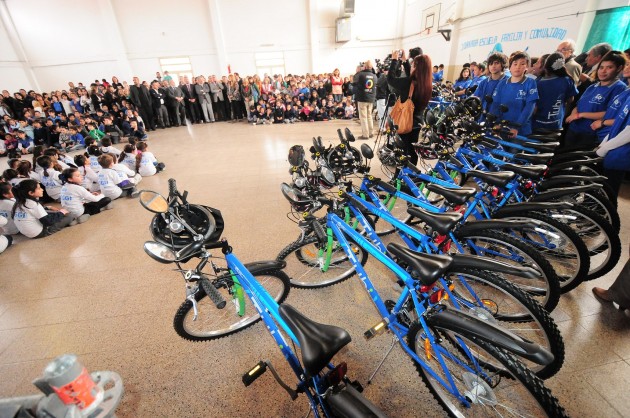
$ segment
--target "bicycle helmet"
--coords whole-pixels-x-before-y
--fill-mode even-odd
[[[377,154],[379,159],[382,165],[391,166],[393,167],[396,166],[396,156],[393,150],[389,148],[389,145],[384,145],[379,148]]]
[[[292,167],[299,167],[303,166],[305,153],[304,148],[300,145],[295,145],[290,148],[288,156],[288,160]]]
[[[224,220],[219,210],[208,206],[191,204],[186,210],[179,213],[180,217],[198,234],[203,234],[205,243],[210,243],[218,241],[224,229]],[[183,248],[193,242],[194,236],[185,228],[175,220],[166,218],[163,214],[156,214],[153,218],[150,227],[151,234],[155,240],[176,250]]]
[[[356,165],[362,163],[362,157],[359,151],[355,148],[342,143],[337,145],[328,152],[327,159],[328,166],[334,171],[342,175],[348,175],[354,173]]]
[[[467,111],[472,117],[477,118],[481,114],[482,110],[482,104],[480,98],[472,96],[465,99],[463,103]]]

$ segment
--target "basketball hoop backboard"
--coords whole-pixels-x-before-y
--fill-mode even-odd
[[[423,10],[421,18],[421,34],[426,35],[430,34],[431,30],[435,31],[435,30],[439,25],[441,3],[438,4]]]

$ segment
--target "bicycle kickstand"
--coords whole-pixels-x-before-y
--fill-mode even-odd
[[[369,378],[367,382],[368,386],[371,383],[373,379],[380,369],[389,355],[390,354],[397,343],[398,342],[398,338],[394,335],[392,338],[392,343],[385,354],[385,355],[374,371]]]

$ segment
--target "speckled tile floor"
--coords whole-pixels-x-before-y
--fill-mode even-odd
[[[190,343],[179,338],[172,328],[172,318],[185,297],[181,277],[168,266],[156,263],[143,253],[142,243],[150,238],[148,227],[152,215],[135,200],[116,200],[115,209],[93,217],[87,222],[38,241],[22,240],[0,256],[0,398],[37,393],[31,382],[55,356],[68,352],[76,353],[90,370],[115,370],[123,377],[126,393],[117,413],[118,417],[301,417],[308,411],[304,398],[292,401],[267,373],[247,389],[241,382],[241,375],[261,359],[270,359],[287,380],[292,375],[261,323],[227,338],[205,343]],[[167,178],[176,177],[179,188],[188,190],[192,201],[221,209],[226,225],[224,233],[243,262],[274,258],[281,249],[298,236],[298,228],[285,217],[289,207],[278,186],[289,179],[286,155],[292,144],[310,145],[311,137],[319,134],[327,141],[336,139],[335,129],[347,126],[357,133],[360,126],[352,122],[328,122],[278,126],[255,126],[221,123],[169,129],[150,134],[150,148],[167,166],[167,172],[143,180],[142,187],[167,194]],[[593,298],[589,282],[563,297],[554,315],[566,343],[566,360],[562,371],[546,382],[572,417],[630,417],[630,318]],[[350,375],[365,383],[391,341],[385,334],[368,342],[362,338],[363,332],[380,320],[361,284],[353,278],[338,285],[316,291],[292,289],[287,301],[317,321],[343,326],[353,335],[353,342],[338,355],[349,364]],[[421,382],[410,360],[397,347],[365,394],[392,417],[428,417],[444,415]],[[595,283],[603,288],[609,286],[627,258],[630,227],[630,188],[626,184],[619,201],[623,250],[622,262],[609,274]],[[371,259],[367,266],[379,291],[393,292],[390,280]]]

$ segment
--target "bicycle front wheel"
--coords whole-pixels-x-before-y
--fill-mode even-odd
[[[455,308],[455,303],[463,311],[481,319],[509,330],[527,340],[535,343],[551,352],[554,356],[554,361],[550,364],[544,366],[522,359],[523,363],[540,378],[546,379],[556,374],[562,366],[565,356],[565,351],[562,337],[554,321],[546,310],[519,288],[492,272],[462,267],[459,271],[450,271],[444,278],[448,283],[454,285],[451,293],[455,298],[449,298],[446,302]]]
[[[287,264],[284,270],[290,278],[290,284],[295,287],[304,288],[318,288],[330,286],[341,282],[353,276],[356,272],[355,266],[339,243],[335,240],[330,248],[331,254],[328,261],[326,246],[321,255],[318,237],[308,236],[303,239],[299,239],[285,247],[276,258],[277,261],[285,261]],[[365,265],[368,256],[367,252],[357,245],[350,241],[350,248],[361,265]]]
[[[198,313],[196,318],[191,300],[186,300],[179,308],[174,318],[173,326],[179,336],[189,341],[207,341],[224,337],[242,330],[252,325],[261,319],[260,315],[248,297],[242,293],[242,289],[232,285],[231,276],[224,276],[210,281],[209,286],[220,282],[224,279],[228,286],[217,287],[217,290],[228,303],[223,309],[218,309],[208,296],[201,285],[195,295]],[[274,299],[278,303],[284,302],[290,290],[289,278],[282,270],[272,269],[253,274],[256,279]]]
[[[461,418],[466,417],[567,417],[565,411],[543,382],[512,355],[482,340],[475,340],[461,333],[443,329],[438,331],[439,344],[433,345],[427,344],[427,333],[423,327],[417,323],[412,326],[408,335],[408,346],[425,362],[424,366],[416,363],[416,367],[421,378],[449,416]],[[436,377],[447,383],[450,379],[455,386],[455,390],[445,387]],[[444,365],[440,364],[440,358]],[[436,375],[431,374],[428,369]]]

